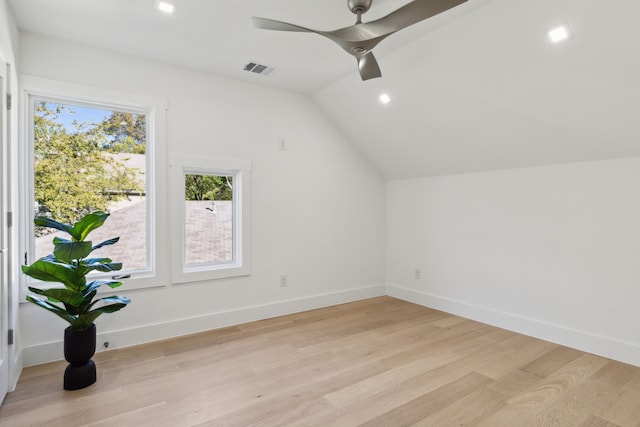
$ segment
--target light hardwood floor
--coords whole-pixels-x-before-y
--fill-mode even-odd
[[[9,394],[0,410],[0,426],[361,426],[456,426],[511,427],[526,426],[640,427],[640,368],[624,364],[387,297],[383,297],[261,321],[170,340],[96,354],[98,383],[79,391],[62,391],[62,372],[66,363],[58,362],[25,369],[14,393]]]

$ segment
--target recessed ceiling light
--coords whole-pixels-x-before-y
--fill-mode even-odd
[[[569,37],[569,31],[567,27],[565,26],[559,26],[549,31],[548,34],[549,38],[552,43],[557,43],[566,39]]]
[[[171,14],[175,11],[175,7],[173,4],[163,1],[159,1],[157,4],[157,9],[162,12],[169,14]]]
[[[388,104],[391,100],[391,99],[388,94],[384,93],[379,96],[379,98],[380,102],[384,104]]]

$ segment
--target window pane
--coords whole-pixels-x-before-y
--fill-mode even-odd
[[[234,261],[233,222],[234,218],[233,197],[233,176],[206,174],[185,174],[185,202],[184,207],[185,229],[185,265],[222,263]]]
[[[95,243],[117,236],[121,238],[117,244],[95,251],[91,256],[107,256],[115,261],[123,261],[123,270],[147,270],[149,262],[147,252],[147,233],[146,182],[147,116],[143,114],[93,107],[73,105],[34,98],[32,107],[34,112],[34,214],[51,218],[66,223],[73,223],[87,213],[98,210],[109,212],[111,216],[102,227],[94,231],[90,236]],[[36,258],[49,254],[53,250],[52,240],[55,235],[65,235],[61,232],[51,233],[50,229],[36,227],[34,233]]]

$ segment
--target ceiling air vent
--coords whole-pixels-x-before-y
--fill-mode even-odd
[[[266,65],[257,63],[252,61],[245,65],[243,69],[246,71],[266,76],[267,75],[271,74],[275,69],[276,68]]]

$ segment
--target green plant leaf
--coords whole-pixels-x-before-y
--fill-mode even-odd
[[[84,268],[88,271],[94,270],[104,272],[108,272],[121,270],[122,266],[122,262],[111,262],[111,259],[107,258],[92,258],[83,260],[82,264]]]
[[[57,229],[65,232],[73,236],[72,231],[71,233],[72,228],[70,225],[59,222],[45,217],[41,216],[34,218],[34,225]]]
[[[74,240],[80,241],[84,240],[91,231],[103,225],[107,218],[108,218],[109,214],[101,211],[96,211],[86,215],[74,224],[72,229],[68,232],[74,237]]]
[[[54,237],[53,240],[54,245],[56,245],[60,243],[71,243],[71,240],[66,239],[58,237]]]
[[[87,258],[83,260],[82,259],[82,264],[86,266],[97,264],[102,264],[109,263],[113,262],[111,258],[103,257],[99,257],[101,258]]]
[[[47,301],[34,297],[30,295],[27,295],[26,300],[33,303],[55,314],[63,319],[73,325],[75,318],[68,313],[63,309]]]
[[[44,290],[32,287],[27,288],[32,292],[36,294],[44,296],[57,302],[61,302],[67,305],[77,306],[82,304],[84,298],[82,293],[73,290],[56,288]]]
[[[116,243],[119,241],[119,237],[115,237],[115,238],[110,239],[102,242],[96,245],[92,248],[92,251],[108,245],[111,245]]]
[[[90,254],[92,250],[92,243],[89,241],[79,241],[77,242],[60,242],[56,244],[54,250],[54,256],[59,259],[67,261],[78,259],[82,259]]]
[[[132,301],[127,297],[119,295],[114,295],[108,297],[100,298],[102,301],[111,303],[115,302],[119,302],[124,304],[126,305],[130,303]]]
[[[81,330],[88,329],[102,313],[98,312],[91,312],[82,315],[78,317],[77,321],[75,323],[74,329]]]
[[[77,306],[69,304],[63,303],[65,309],[71,316],[76,317],[83,313],[87,311],[90,304],[84,304],[84,306]]]
[[[96,312],[103,313],[111,313],[119,310],[123,308],[131,302],[129,298],[124,296],[116,295],[100,298],[93,302],[92,305],[99,303],[106,304],[92,310],[88,313]]]
[[[82,312],[85,313],[90,309],[93,304],[93,299],[96,295],[98,291],[94,289],[89,292],[85,292],[83,295],[84,298],[83,303]]]
[[[95,280],[88,284],[84,294],[87,294],[95,290],[97,291],[98,288],[103,285],[106,285],[112,288],[115,288],[120,286],[124,283],[117,281],[116,281]]]
[[[53,257],[45,257],[36,261],[29,266],[21,266],[22,272],[27,275],[38,280],[49,282],[59,282],[64,284],[68,289],[72,289],[78,291],[83,288],[86,282],[83,276],[78,276],[78,270],[72,265],[61,262]]]
[[[93,324],[95,320],[98,316],[92,316],[94,315],[89,316],[85,314],[78,316],[74,318],[73,322],[71,322],[71,329],[75,331],[83,331],[89,329]]]
[[[116,304],[111,304],[99,307],[99,308],[90,311],[89,314],[94,313],[98,313],[102,314],[107,313],[112,313],[120,310],[125,307],[126,307],[127,303],[114,303]]]
[[[126,297],[120,296],[110,296],[94,301],[93,305],[99,302],[106,303],[108,305],[101,306],[86,313],[79,316],[83,322],[90,324],[94,322],[96,318],[105,313],[112,313],[118,311],[123,308],[130,303],[130,299]]]
[[[107,263],[105,264],[97,264],[92,266],[92,270],[94,270],[104,272],[118,271],[122,269],[122,263]]]

